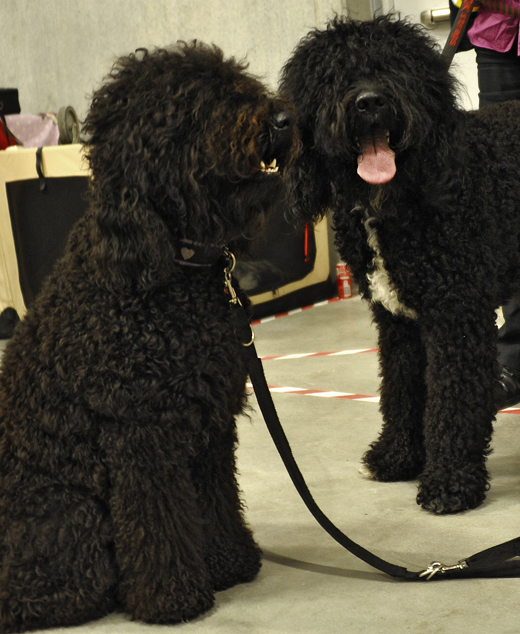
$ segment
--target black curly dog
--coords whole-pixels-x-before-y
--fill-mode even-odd
[[[483,502],[488,485],[486,463],[495,412],[493,393],[497,375],[495,309],[520,291],[520,102],[511,102],[474,112],[465,112],[456,104],[456,84],[434,42],[420,26],[384,17],[366,23],[337,17],[325,30],[311,32],[298,46],[282,72],[282,93],[296,105],[302,149],[292,174],[296,213],[299,217],[317,219],[331,207],[340,255],[349,265],[364,297],[369,300],[379,333],[383,430],[362,460],[367,474],[380,481],[419,479],[418,504],[435,513],[451,513],[476,507]]]
[[[224,272],[228,262],[222,251],[245,247],[270,209],[285,198],[284,173],[294,155],[297,139],[291,106],[272,95],[235,60],[226,60],[217,48],[191,42],[166,50],[140,51],[118,61],[105,84],[95,93],[84,129],[91,139],[86,149],[92,173],[89,210],[72,231],[66,252],[6,348],[0,380],[0,632],[78,624],[120,608],[135,618],[159,624],[190,620],[213,606],[214,592],[254,579],[261,565],[261,552],[245,522],[236,477],[234,453],[237,441],[235,418],[246,406],[246,372],[242,347],[235,334]]]

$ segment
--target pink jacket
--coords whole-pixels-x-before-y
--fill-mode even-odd
[[[475,46],[494,50],[498,52],[506,52],[510,50],[516,38],[519,34],[520,27],[520,23],[518,19],[508,17],[485,7],[481,7],[478,12],[472,25],[468,31],[468,36],[471,43]],[[520,0],[503,0],[504,3],[514,7],[520,7]],[[520,56],[520,40],[519,40],[517,52]]]

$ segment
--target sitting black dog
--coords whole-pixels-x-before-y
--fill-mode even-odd
[[[167,624],[194,618],[213,606],[214,592],[254,578],[260,567],[261,552],[245,522],[235,474],[236,418],[246,407],[246,371],[242,346],[235,333],[223,270],[232,268],[224,250],[238,251],[248,244],[272,207],[286,196],[282,175],[291,162],[297,141],[290,105],[273,96],[234,59],[225,59],[219,49],[195,43],[152,52],[140,51],[118,61],[106,83],[95,93],[85,127],[90,140],[86,150],[92,173],[89,210],[72,231],[65,253],[7,346],[0,378],[0,629],[3,633],[76,624],[107,614],[118,606],[136,619]]]

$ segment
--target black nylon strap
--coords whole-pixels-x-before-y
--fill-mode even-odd
[[[43,148],[39,147],[36,152],[36,169],[39,179],[39,187],[41,192],[44,192],[46,188],[46,183],[45,176],[43,170],[43,163],[42,152]]]
[[[443,50],[442,55],[450,65],[454,56],[457,51],[468,28],[473,8],[479,4],[478,0],[463,0],[449,34]]]
[[[485,578],[502,577],[520,577],[520,560],[514,559],[520,556],[520,537],[482,551],[452,566],[446,566],[439,562],[434,562],[421,572],[411,572],[404,567],[395,565],[382,559],[353,541],[335,526],[321,510],[315,501],[294,458],[290,445],[280,422],[270,393],[261,362],[251,341],[251,329],[245,309],[234,310],[237,322],[237,334],[240,341],[248,347],[244,348],[249,374],[259,406],[271,436],[292,481],[306,506],[316,520],[333,539],[355,556],[376,569],[393,577],[409,581],[422,581],[444,579],[481,577]]]
[[[174,246],[177,257],[176,262],[184,266],[195,267],[208,267],[214,265],[218,259],[222,258],[223,245],[205,244],[185,238],[181,238],[177,240],[172,237],[172,241]]]

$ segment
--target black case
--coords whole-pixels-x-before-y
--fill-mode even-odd
[[[17,114],[21,112],[19,101],[18,93],[18,89],[14,88],[0,88],[0,114],[4,116],[6,115]]]

